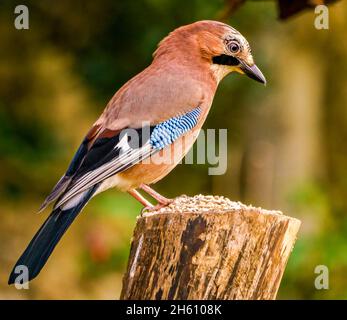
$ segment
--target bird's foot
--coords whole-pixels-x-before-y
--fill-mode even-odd
[[[166,200],[161,203],[156,204],[158,205],[145,206],[141,211],[141,217],[144,213],[148,213],[153,212],[157,210],[159,210],[164,207],[168,205],[173,202],[173,199],[164,198]]]

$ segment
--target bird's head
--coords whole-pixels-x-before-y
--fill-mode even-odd
[[[160,44],[154,55],[159,56],[166,53],[175,52],[180,52],[180,59],[184,59],[188,62],[192,58],[197,60],[201,60],[208,64],[218,82],[229,73],[236,72],[243,74],[261,83],[266,84],[266,79],[254,62],[249,44],[245,37],[235,29],[226,24],[216,21],[203,20],[179,28],[170,33]]]

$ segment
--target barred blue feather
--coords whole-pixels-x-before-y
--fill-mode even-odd
[[[192,129],[197,124],[201,111],[200,106],[181,116],[174,117],[155,126],[151,134],[150,139],[150,143],[154,149],[160,150],[167,146],[171,144],[177,139],[185,133]]]

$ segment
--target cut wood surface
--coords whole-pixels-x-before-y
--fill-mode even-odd
[[[172,204],[157,211],[146,213],[142,216],[138,217],[132,241],[127,270],[123,280],[121,299],[275,299],[290,254],[295,242],[297,233],[301,224],[299,220],[284,215],[278,211],[271,211],[244,205],[238,202],[233,202],[223,197],[198,195],[194,197],[183,196],[176,198]]]

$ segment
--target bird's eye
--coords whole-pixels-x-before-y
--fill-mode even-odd
[[[229,50],[233,53],[235,54],[239,52],[240,50],[240,45],[235,41],[231,41],[228,45]]]

